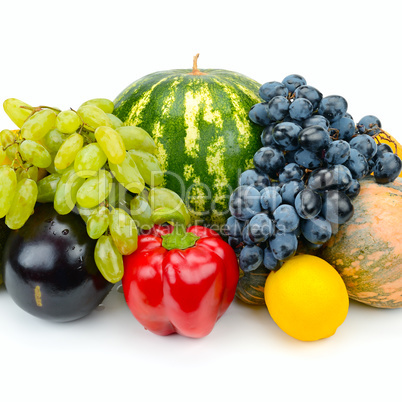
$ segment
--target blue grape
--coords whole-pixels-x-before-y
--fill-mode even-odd
[[[391,147],[387,144],[383,143],[379,144],[378,144],[377,148],[377,152],[375,156],[377,158],[381,156],[385,153],[393,153],[393,151]]]
[[[284,183],[288,182],[292,180],[300,180],[302,179],[304,174],[304,170],[296,163],[288,163],[282,170],[279,174],[279,181],[280,183]]]
[[[294,157],[295,162],[301,166],[307,169],[314,169],[320,167],[322,164],[322,159],[315,153],[308,150],[302,149],[300,149],[295,152]]]
[[[235,252],[237,254],[239,254],[244,246],[242,237],[235,237],[229,236],[227,241],[228,243],[232,248]]]
[[[295,202],[295,208],[299,216],[304,219],[311,219],[318,216],[321,211],[322,207],[322,199],[320,195],[316,192],[309,188],[305,188],[296,195]]]
[[[252,246],[255,245],[254,240],[250,238],[250,234],[248,226],[248,222],[247,224],[246,223],[243,229],[242,236],[242,240],[244,244],[244,245],[248,245]]]
[[[274,128],[272,132],[273,139],[276,144],[282,149],[288,151],[296,150],[299,148],[299,144],[298,140],[299,134],[302,129],[299,125],[289,122],[283,122],[277,124]]]
[[[348,105],[346,100],[342,96],[336,95],[333,95],[322,98],[318,109],[318,113],[323,116],[331,123],[341,119],[345,114],[347,110]]]
[[[358,180],[354,179],[353,179],[350,186],[345,190],[345,194],[351,199],[355,198],[360,192],[360,190],[361,186]]]
[[[292,163],[296,163],[295,159],[294,158],[295,154],[297,151],[298,150],[293,150],[291,151],[287,151],[284,156],[285,156],[285,161],[287,164]]]
[[[351,118],[347,117],[342,117],[342,118],[336,121],[331,124],[331,128],[337,129],[338,131],[338,139],[343,140],[349,142],[355,134],[356,129],[354,121]]]
[[[264,188],[270,186],[270,180],[269,176],[263,173],[258,172],[254,169],[249,169],[243,172],[242,172],[239,178],[239,186],[245,185],[254,187],[259,191],[260,191]]]
[[[311,244],[323,244],[327,242],[331,238],[332,234],[332,228],[330,222],[320,216],[310,219],[301,221],[301,226],[302,234]]]
[[[239,265],[241,269],[245,272],[249,272],[254,270],[258,268],[262,264],[263,260],[263,250],[259,247],[255,245],[253,246],[246,245],[240,252],[239,261]]]
[[[293,206],[286,204],[282,204],[274,211],[273,215],[277,229],[282,232],[288,233],[293,232],[298,228],[300,220],[299,216]]]
[[[277,232],[269,241],[269,246],[274,256],[277,260],[282,261],[286,260],[292,257],[296,254],[298,243],[297,237],[293,233],[289,233]]]
[[[350,171],[346,166],[342,165],[335,165],[324,168],[319,168],[315,170],[311,173],[307,183],[307,187],[318,192],[322,192],[330,190],[343,190],[347,189],[350,185],[353,179],[352,175]]]
[[[242,233],[245,223],[246,222],[237,220],[234,216],[230,216],[227,220],[223,228],[223,231],[226,236],[234,237],[238,237],[238,238],[242,236]]]
[[[273,235],[275,231],[274,225],[272,221],[266,213],[259,213],[254,216],[248,223],[248,237],[255,243],[260,243],[265,241]]]
[[[297,74],[293,74],[286,76],[282,81],[282,82],[287,88],[289,93],[292,94],[295,92],[296,88],[297,88],[302,85],[306,85],[307,83],[304,77],[301,76]]]
[[[325,219],[332,223],[339,224],[344,224],[352,217],[354,212],[354,208],[352,203],[347,195],[343,192],[335,190],[331,190],[326,192],[323,198],[323,202],[322,209],[321,213]]]
[[[273,130],[276,125],[276,123],[271,123],[264,128],[261,134],[261,140],[262,144],[264,147],[271,146],[277,146],[275,142],[274,141],[272,133],[273,133]]]
[[[342,164],[347,161],[350,155],[350,147],[349,143],[343,140],[336,140],[331,143],[327,149],[325,154],[324,159],[327,163],[334,165]]]
[[[285,159],[283,153],[279,150],[272,147],[263,147],[258,150],[255,154],[253,159],[255,167],[260,171],[266,173],[271,177],[275,177],[278,171],[282,169],[285,165]]]
[[[381,128],[381,123],[379,119],[375,116],[371,115],[367,115],[360,119],[357,125],[357,127],[360,133],[367,134],[371,136],[374,136],[378,134],[382,131]]]
[[[291,118],[295,120],[300,121],[304,120],[310,117],[313,113],[313,106],[311,102],[307,99],[305,98],[298,98],[293,101],[289,107],[289,114]]]
[[[269,120],[267,103],[259,103],[252,106],[249,112],[249,117],[251,121],[257,124],[262,126],[266,126],[271,123],[271,122],[270,118]]]
[[[350,147],[355,149],[361,153],[366,159],[367,160],[373,158],[377,151],[377,145],[374,139],[370,136],[366,134],[361,134],[356,136],[350,140]]]
[[[282,203],[287,204],[294,206],[295,199],[298,193],[305,188],[304,182],[301,180],[292,180],[284,184],[281,188]]]
[[[330,125],[329,121],[323,116],[319,115],[314,115],[306,119],[302,122],[302,127],[304,128],[316,125],[320,126],[326,129],[329,129]]]
[[[322,93],[315,88],[309,85],[302,85],[295,89],[295,95],[296,99],[300,98],[304,98],[308,100],[312,105],[314,110],[318,109],[320,103],[323,97]]]
[[[289,110],[290,101],[287,98],[283,96],[276,96],[269,101],[267,107],[268,118],[272,121],[278,121],[283,120],[286,115],[288,114]]]
[[[309,241],[303,236],[303,245],[309,250],[310,250],[314,251],[319,249],[322,248],[323,244],[319,243],[320,244],[316,244],[312,243]]]
[[[278,191],[278,190],[273,187],[268,187],[261,190],[260,194],[261,196],[260,201],[262,208],[268,212],[269,213],[273,213],[276,208],[282,203],[282,198]]]
[[[279,260],[276,259],[271,249],[267,247],[267,248],[264,249],[263,262],[264,267],[269,270],[275,270],[279,268],[280,267],[280,263]]]
[[[260,195],[259,191],[255,187],[247,186],[238,186],[231,195],[229,201],[229,208],[231,215],[240,220],[244,221],[248,220],[258,213],[261,212]]]
[[[391,153],[385,153],[377,159],[374,169],[374,175],[376,183],[385,184],[394,181],[399,175],[402,169],[402,164],[401,160],[397,154]]]
[[[259,90],[259,94],[261,98],[268,102],[269,101],[276,96],[282,96],[286,97],[288,94],[288,90],[286,86],[282,83],[274,81],[270,82],[268,82],[263,84],[260,88]]]
[[[369,166],[366,158],[360,152],[351,147],[349,159],[343,164],[350,170],[353,179],[357,179],[358,180],[364,177],[368,174],[369,170]]]
[[[308,150],[312,152],[317,152],[321,151],[329,146],[331,139],[328,130],[327,130],[321,126],[310,126],[303,129],[299,134],[299,143],[302,148]]]

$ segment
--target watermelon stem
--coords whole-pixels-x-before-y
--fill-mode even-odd
[[[197,53],[193,58],[193,69],[191,73],[188,74],[193,75],[206,75],[206,73],[201,72],[198,68],[197,64],[199,56],[199,53]]]

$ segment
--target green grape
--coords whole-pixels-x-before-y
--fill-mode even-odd
[[[138,149],[147,152],[151,153],[155,153],[157,148],[155,143],[151,136],[143,129],[139,127],[133,126],[125,126],[119,127],[116,130],[121,136],[127,150],[134,149]]]
[[[25,178],[29,178],[37,182],[39,176],[38,167],[30,165],[31,164],[24,164],[24,165],[16,170],[17,180],[17,182]]]
[[[19,145],[18,143],[14,143],[6,148],[5,150],[7,158],[11,161],[16,160],[18,161],[21,166],[23,163],[19,153]]]
[[[11,120],[20,128],[22,127],[24,123],[28,118],[31,114],[33,108],[29,105],[17,99],[13,98],[9,98],[4,101],[3,106],[4,110]],[[25,107],[31,108],[27,110]]]
[[[6,153],[3,147],[0,144],[0,163],[1,165],[4,161],[6,157]]]
[[[104,234],[107,229],[109,225],[109,209],[104,206],[100,206],[90,215],[87,221],[87,227],[86,225],[88,235],[93,239],[98,239]]]
[[[162,185],[164,180],[164,174],[161,170],[160,165],[156,156],[148,152],[140,150],[135,150],[133,149],[128,151],[134,160],[146,184],[152,187],[154,187]]]
[[[149,190],[145,187],[142,192],[137,195],[137,198],[139,198],[147,202],[148,204],[149,196]]]
[[[114,164],[119,164],[123,162],[126,156],[126,151],[123,140],[119,133],[111,127],[101,126],[96,129],[95,134],[96,141],[97,141],[106,155],[109,161]]]
[[[53,153],[57,153],[60,147],[63,143],[68,137],[68,136],[69,135],[61,133],[58,129],[54,129],[50,131],[43,137],[42,141],[43,145],[47,148],[49,152]]]
[[[21,135],[23,138],[36,141],[42,139],[50,130],[54,129],[56,124],[57,114],[53,111],[49,109],[44,109],[39,111],[34,114],[28,119],[26,121],[21,128]]]
[[[51,153],[52,161],[50,165],[46,168],[46,171],[51,174],[60,174],[56,169],[54,166],[54,160],[55,154]]]
[[[27,177],[37,182],[39,177],[39,168],[36,166],[30,166],[28,169],[27,173]]]
[[[16,174],[14,170],[11,166],[7,165],[1,165],[0,168],[0,218],[3,218],[7,213],[11,205],[17,185],[17,178]]]
[[[37,182],[38,190],[37,201],[41,203],[47,203],[54,202],[55,195],[57,187],[58,182],[60,181],[61,175],[57,174],[51,174],[46,176]]]
[[[92,143],[87,145],[80,149],[75,158],[74,164],[74,168],[78,176],[86,178],[96,175],[97,173],[103,166],[107,161],[107,157],[98,143]]]
[[[106,113],[109,118],[112,125],[112,128],[115,129],[119,128],[119,127],[123,126],[123,122],[116,116],[110,113]]]
[[[78,130],[82,123],[80,118],[75,111],[70,110],[66,110],[61,112],[57,115],[56,123],[56,127],[61,133],[68,134],[72,134]]]
[[[190,223],[191,219],[187,208],[182,199],[176,193],[171,190],[164,188],[160,187],[157,187],[150,189],[148,199],[152,212],[159,208],[164,207],[172,209],[181,213],[184,217],[186,226]]]
[[[120,253],[111,237],[107,235],[102,235],[97,241],[94,252],[95,262],[99,270],[105,279],[112,283],[117,283],[122,279],[124,272],[123,257]]]
[[[143,190],[145,185],[144,180],[141,175],[131,155],[127,152],[127,156],[121,164],[114,164],[109,161],[109,167],[111,171],[117,180],[128,190],[133,193],[139,193]]]
[[[114,103],[108,99],[104,98],[94,98],[83,103],[80,107],[80,108],[88,105],[95,106],[107,113],[111,114],[113,112],[114,108]]]
[[[111,127],[112,125],[109,118],[103,110],[93,105],[82,105],[77,111],[79,116],[85,124],[85,128],[91,131],[95,131],[98,127],[103,126]]]
[[[132,198],[130,205],[131,215],[134,221],[139,228],[143,230],[147,230],[153,228],[153,223],[151,219],[152,210],[148,202],[144,198],[139,195],[139,196]]]
[[[79,213],[84,222],[87,223],[87,222],[89,218],[96,210],[96,208],[85,208],[81,207],[77,204],[76,206]]]
[[[1,145],[5,148],[9,146],[14,143],[17,139],[17,137],[15,133],[10,130],[6,129],[0,132],[0,139]]]
[[[138,241],[138,235],[137,228],[134,221],[129,214],[122,209],[116,207],[109,215],[109,227],[110,233],[115,244],[122,255],[129,255],[137,249]]]
[[[52,163],[52,158],[50,154],[43,145],[31,140],[24,140],[19,146],[19,150],[20,154],[24,160],[39,168],[46,168]]]
[[[13,230],[21,228],[25,223],[28,219],[32,213],[37,199],[37,195],[38,191],[36,182],[33,179],[25,178],[18,182],[16,187],[14,196],[10,207],[6,215],[5,222],[8,227]]]
[[[77,193],[79,189],[83,184],[85,180],[77,175],[72,166],[70,166],[61,176],[59,181],[58,181],[54,197],[54,209],[61,215],[66,215],[72,211],[77,201]]]
[[[93,208],[102,203],[107,197],[111,191],[113,179],[111,175],[107,170],[101,169],[96,176],[91,177],[85,180],[85,181],[79,189],[77,193],[77,202],[79,206],[86,208]]]
[[[60,147],[54,159],[54,165],[56,169],[62,170],[68,167],[73,163],[75,158],[77,154],[83,146],[84,141],[82,136],[78,133],[74,133],[69,136],[63,143]]]
[[[109,206],[116,208],[121,208],[128,212],[129,214],[130,210],[130,202],[133,197],[131,193],[127,191],[125,187],[123,187],[114,177],[111,192],[107,198],[107,202]]]

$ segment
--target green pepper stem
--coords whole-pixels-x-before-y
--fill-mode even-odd
[[[151,219],[154,224],[160,224],[168,222],[174,224],[174,228],[172,232],[168,234],[162,236],[162,246],[168,250],[177,249],[183,250],[194,246],[199,237],[192,233],[186,231],[185,223],[185,219],[183,215],[178,211],[173,209],[162,207],[154,210],[151,216]]]

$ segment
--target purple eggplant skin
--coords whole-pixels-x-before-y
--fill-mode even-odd
[[[18,306],[30,314],[43,319],[59,322],[67,322],[79,319],[87,315],[97,307],[107,295],[114,285],[104,279],[95,264],[94,253],[96,242],[88,236],[84,222],[78,214],[73,212],[67,215],[59,215],[53,208],[51,204],[37,204],[34,212],[22,228],[12,232],[7,239],[4,250],[2,263],[4,282],[7,291]]]

